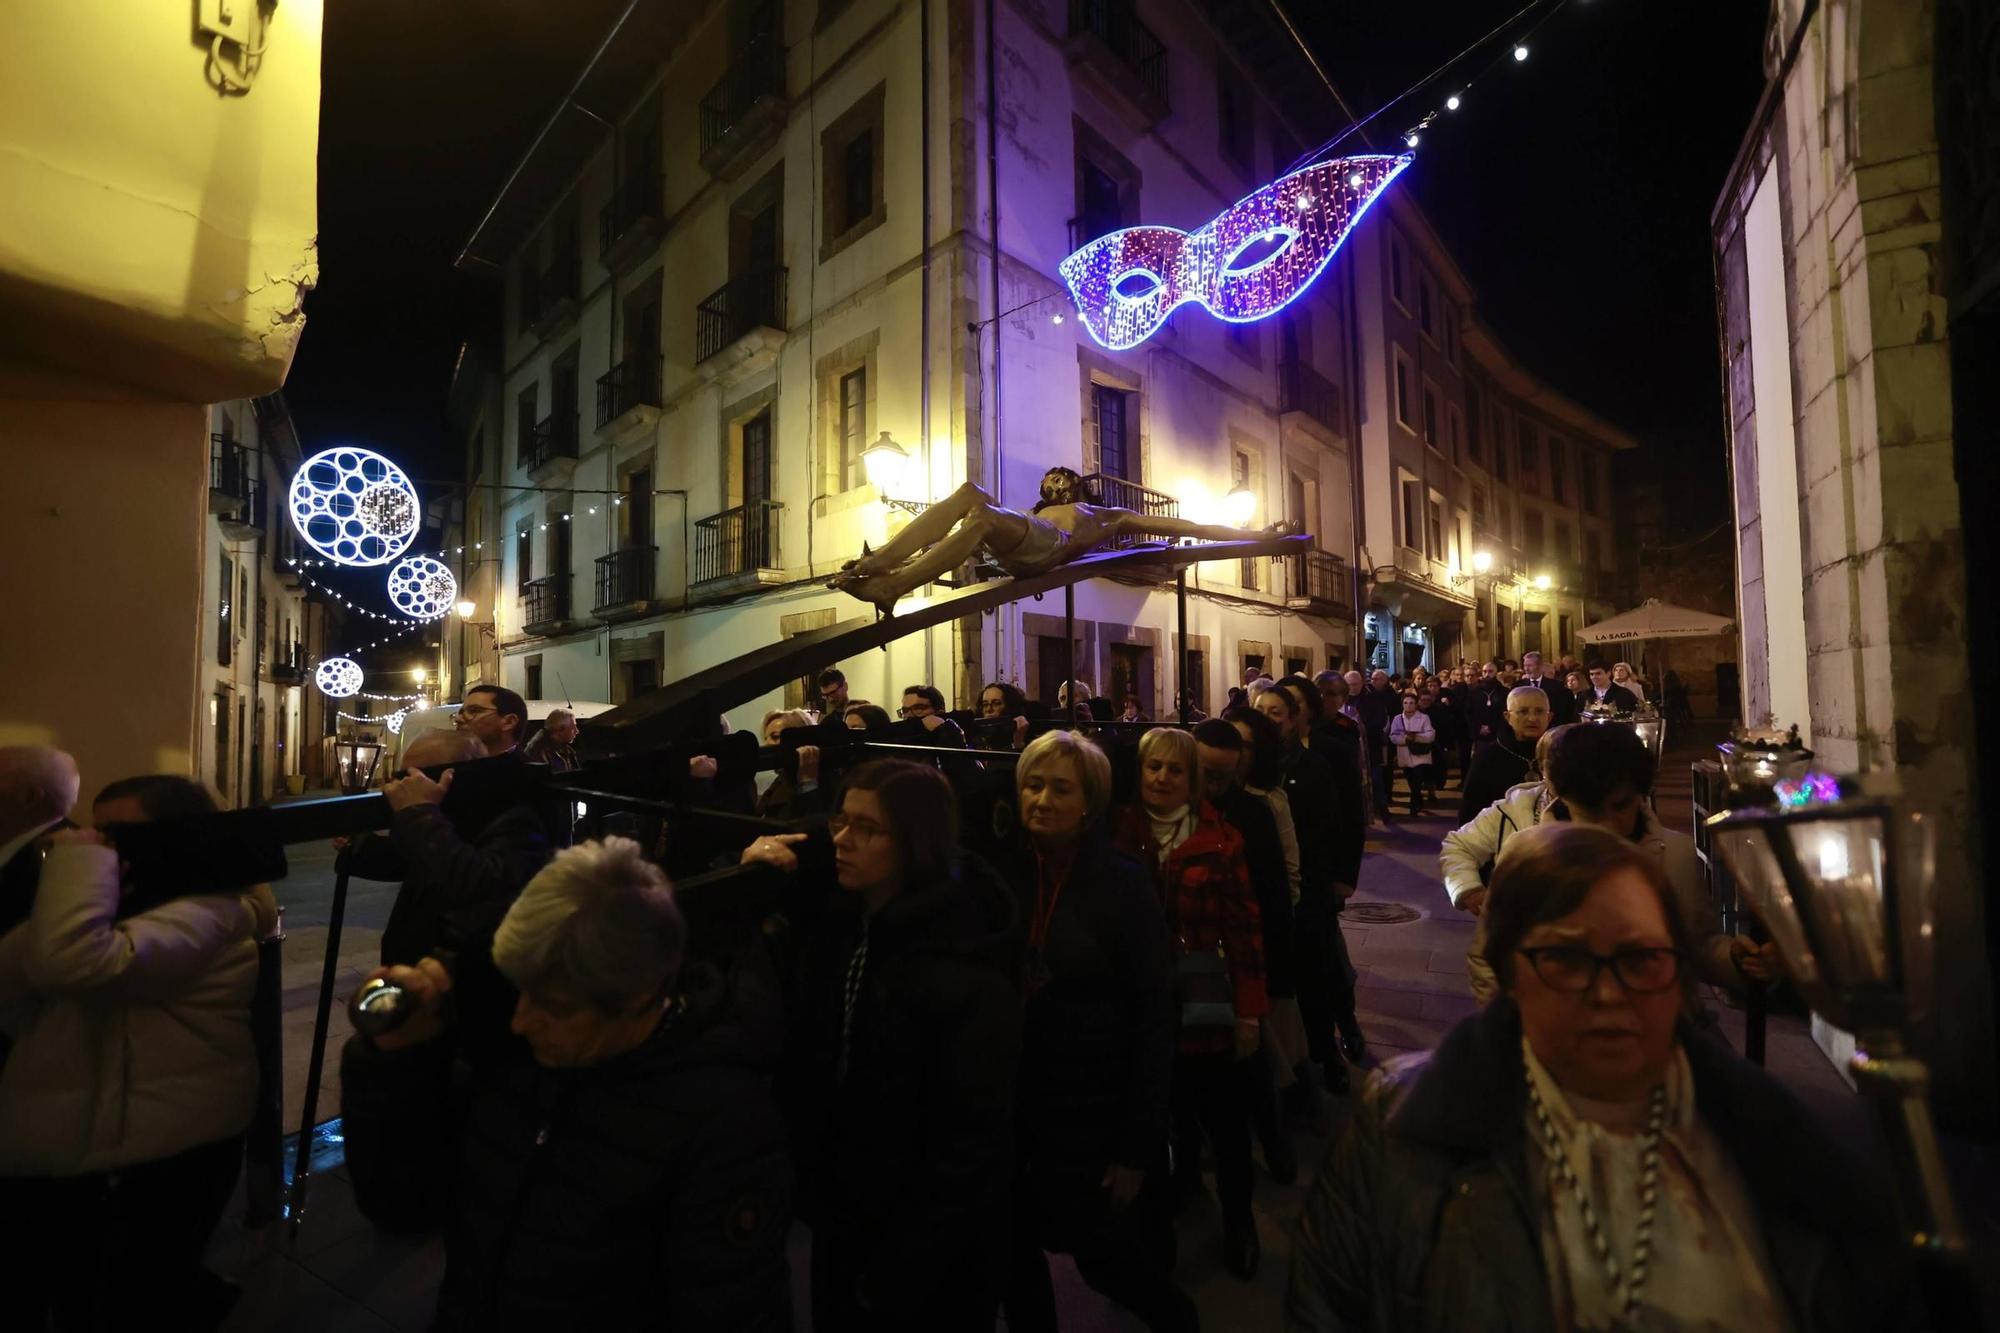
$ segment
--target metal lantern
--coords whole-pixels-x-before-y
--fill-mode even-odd
[[[379,741],[350,736],[336,740],[333,746],[338,777],[343,793],[350,795],[359,794],[368,788],[384,747]]]
[[[1666,728],[1665,720],[1651,703],[1642,703],[1631,719],[1631,724],[1653,758],[1656,770],[1663,757]]]

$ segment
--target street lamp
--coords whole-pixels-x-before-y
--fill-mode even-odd
[[[428,679],[428,673],[426,668],[420,666],[413,669],[411,673],[416,684],[420,686],[424,685]]]
[[[334,741],[334,753],[338,780],[344,794],[355,795],[367,790],[383,748],[380,742],[351,735]]]
[[[1534,576],[1533,585],[1537,591],[1547,592],[1552,586],[1551,575],[1544,573]]]
[[[1485,575],[1490,571],[1493,565],[1493,557],[1490,552],[1482,550],[1475,553],[1472,558],[1472,570],[1477,575]]]
[[[477,603],[473,600],[468,598],[459,600],[456,604],[456,610],[459,617],[463,620],[471,620],[477,610]]]
[[[901,488],[909,460],[909,453],[886,430],[880,432],[876,441],[862,451],[861,460],[867,480],[880,496],[886,500]]]
[[[1781,773],[1803,750],[1753,746],[1725,758],[1733,795],[1759,802],[1709,817],[1710,838],[1780,950],[1788,976],[1814,1010],[1857,1038],[1850,1070],[1908,1152],[1905,1177],[1913,1176],[1914,1246],[1950,1299],[1958,1299],[1965,1243],[1928,1106],[1928,1068],[1905,1048],[1905,1028],[1929,996],[1932,927],[1929,898],[1933,872],[1934,828],[1928,816],[1898,804],[1892,788],[1874,788],[1815,770]]]
[[[1257,496],[1245,486],[1237,485],[1222,500],[1222,512],[1225,524],[1239,528],[1247,527],[1255,516]]]

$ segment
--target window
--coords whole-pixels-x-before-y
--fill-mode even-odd
[[[1464,416],[1457,403],[1449,403],[1446,410],[1448,453],[1454,464],[1460,463],[1462,458],[1464,427]]]
[[[861,454],[869,442],[866,427],[867,389],[867,371],[864,365],[841,375],[838,382],[836,436],[840,488],[844,490],[858,485],[864,478],[861,472]]]
[[[1407,312],[1408,308],[1406,295],[1404,251],[1399,237],[1391,233],[1389,247],[1390,281],[1391,295],[1396,304]]]
[[[878,84],[829,125],[820,135],[823,178],[821,260],[829,258],[886,220],[884,117],[884,84]]]
[[[1558,642],[1556,651],[1566,654],[1573,650],[1572,631],[1572,617],[1567,614],[1560,614],[1558,618]]]
[[[1565,442],[1554,436],[1549,436],[1547,442],[1550,487],[1552,498],[1559,503],[1567,503],[1567,463]]]
[[[538,384],[531,383],[519,392],[517,399],[517,421],[518,465],[526,468],[536,452],[533,439],[538,419]]]
[[[1218,123],[1221,151],[1228,160],[1248,174],[1255,173],[1255,124],[1252,100],[1238,75],[1231,69],[1219,67],[1217,73],[1218,107]]]
[[[527,659],[524,668],[523,692],[526,699],[537,700],[543,698],[542,686],[543,666],[540,654]]]
[[[1444,561],[1447,557],[1442,497],[1432,491],[1427,498],[1426,518],[1427,552],[1433,560]]]
[[[627,548],[645,548],[653,545],[653,521],[654,515],[653,474],[649,465],[633,469],[626,475],[623,494],[617,507],[623,539],[621,544]]]
[[[1466,388],[1465,437],[1466,451],[1472,461],[1484,465],[1481,433],[1482,405],[1478,390],[1468,384]]]
[[[525,524],[517,530],[516,549],[518,586],[524,589],[533,577],[533,549],[532,526]]]
[[[1130,419],[1134,392],[1109,385],[1093,384],[1092,390],[1097,472],[1135,482],[1139,480]]]
[[[1426,443],[1433,448],[1439,448],[1441,444],[1438,401],[1438,396],[1434,387],[1426,382],[1422,391],[1423,419],[1423,437]]]
[[[1441,302],[1441,340],[1445,359],[1448,364],[1457,366],[1459,345],[1457,324],[1458,320],[1457,312],[1454,304],[1447,299]]]
[[[1491,434],[1492,448],[1492,473],[1496,480],[1504,482],[1509,478],[1509,450],[1508,439],[1505,427],[1505,417],[1496,405],[1493,415],[1493,428]]]
[[[1423,498],[1421,484],[1415,479],[1405,475],[1401,483],[1402,517],[1402,545],[1420,552],[1423,544],[1422,527]]]
[[[1487,526],[1486,509],[1486,492],[1481,488],[1473,488],[1471,495],[1471,515],[1473,524],[1476,531],[1485,531]]]
[[[232,698],[228,690],[217,690],[211,702],[215,751],[214,777],[217,794],[226,799],[230,793],[229,779],[232,753]],[[336,709],[330,706],[326,711],[330,720],[336,715]]]
[[[1076,214],[1072,226],[1072,242],[1078,246],[1136,220],[1139,206],[1140,174],[1102,136],[1081,121],[1074,121]]]
[[[1232,451],[1231,474],[1232,490],[1241,489],[1255,491],[1251,458],[1247,451],[1238,449]],[[1258,566],[1260,562],[1254,558],[1245,558],[1240,561],[1239,580],[1240,586],[1247,590],[1255,590],[1260,587]]]
[[[1418,284],[1419,314],[1419,325],[1425,335],[1435,338],[1434,307],[1435,302],[1431,282],[1427,277],[1421,277]]]
[[[217,647],[217,661],[220,666],[231,666],[235,634],[232,628],[232,614],[235,585],[234,563],[227,553],[220,555],[220,571],[218,600]]]
[[[1552,525],[1552,533],[1554,541],[1553,554],[1555,559],[1567,564],[1574,560],[1574,530],[1570,522],[1559,520]]]
[[[1518,420],[1519,463],[1521,479],[1524,486],[1537,488],[1539,466],[1537,436],[1534,425],[1524,417]]]
[[[1545,554],[1545,534],[1543,517],[1540,511],[1523,507],[1522,513],[1523,549],[1530,558],[1542,558]]]
[[[1585,569],[1587,578],[1601,568],[1601,541],[1596,531],[1586,530],[1584,537]]]
[[[1394,369],[1394,403],[1396,418],[1404,427],[1413,431],[1417,428],[1413,413],[1411,380],[1412,368],[1408,359],[1398,347],[1395,352]]]
[[[1581,506],[1585,514],[1595,516],[1599,511],[1599,483],[1598,460],[1590,453],[1581,453],[1578,462],[1578,478]]]

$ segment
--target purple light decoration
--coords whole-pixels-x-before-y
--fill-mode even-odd
[[[1781,781],[1775,784],[1774,792],[1782,809],[1792,809],[1838,802],[1844,795],[1838,776],[1812,770],[1796,781]]]
[[[1318,278],[1362,216],[1413,159],[1407,154],[1339,158],[1310,165],[1253,192],[1192,233],[1158,225],[1127,228],[1096,238],[1064,259],[1059,266],[1084,325],[1098,343],[1114,351],[1133,347],[1152,335],[1181,303],[1196,301],[1220,319],[1241,324],[1263,319],[1283,309]],[[1238,262],[1261,248],[1269,250],[1247,263]]]

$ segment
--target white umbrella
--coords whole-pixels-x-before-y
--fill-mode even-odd
[[[1711,636],[1731,632],[1734,622],[1727,618],[1648,598],[1639,607],[1579,629],[1576,636],[1585,642],[1613,643],[1661,639]]]

